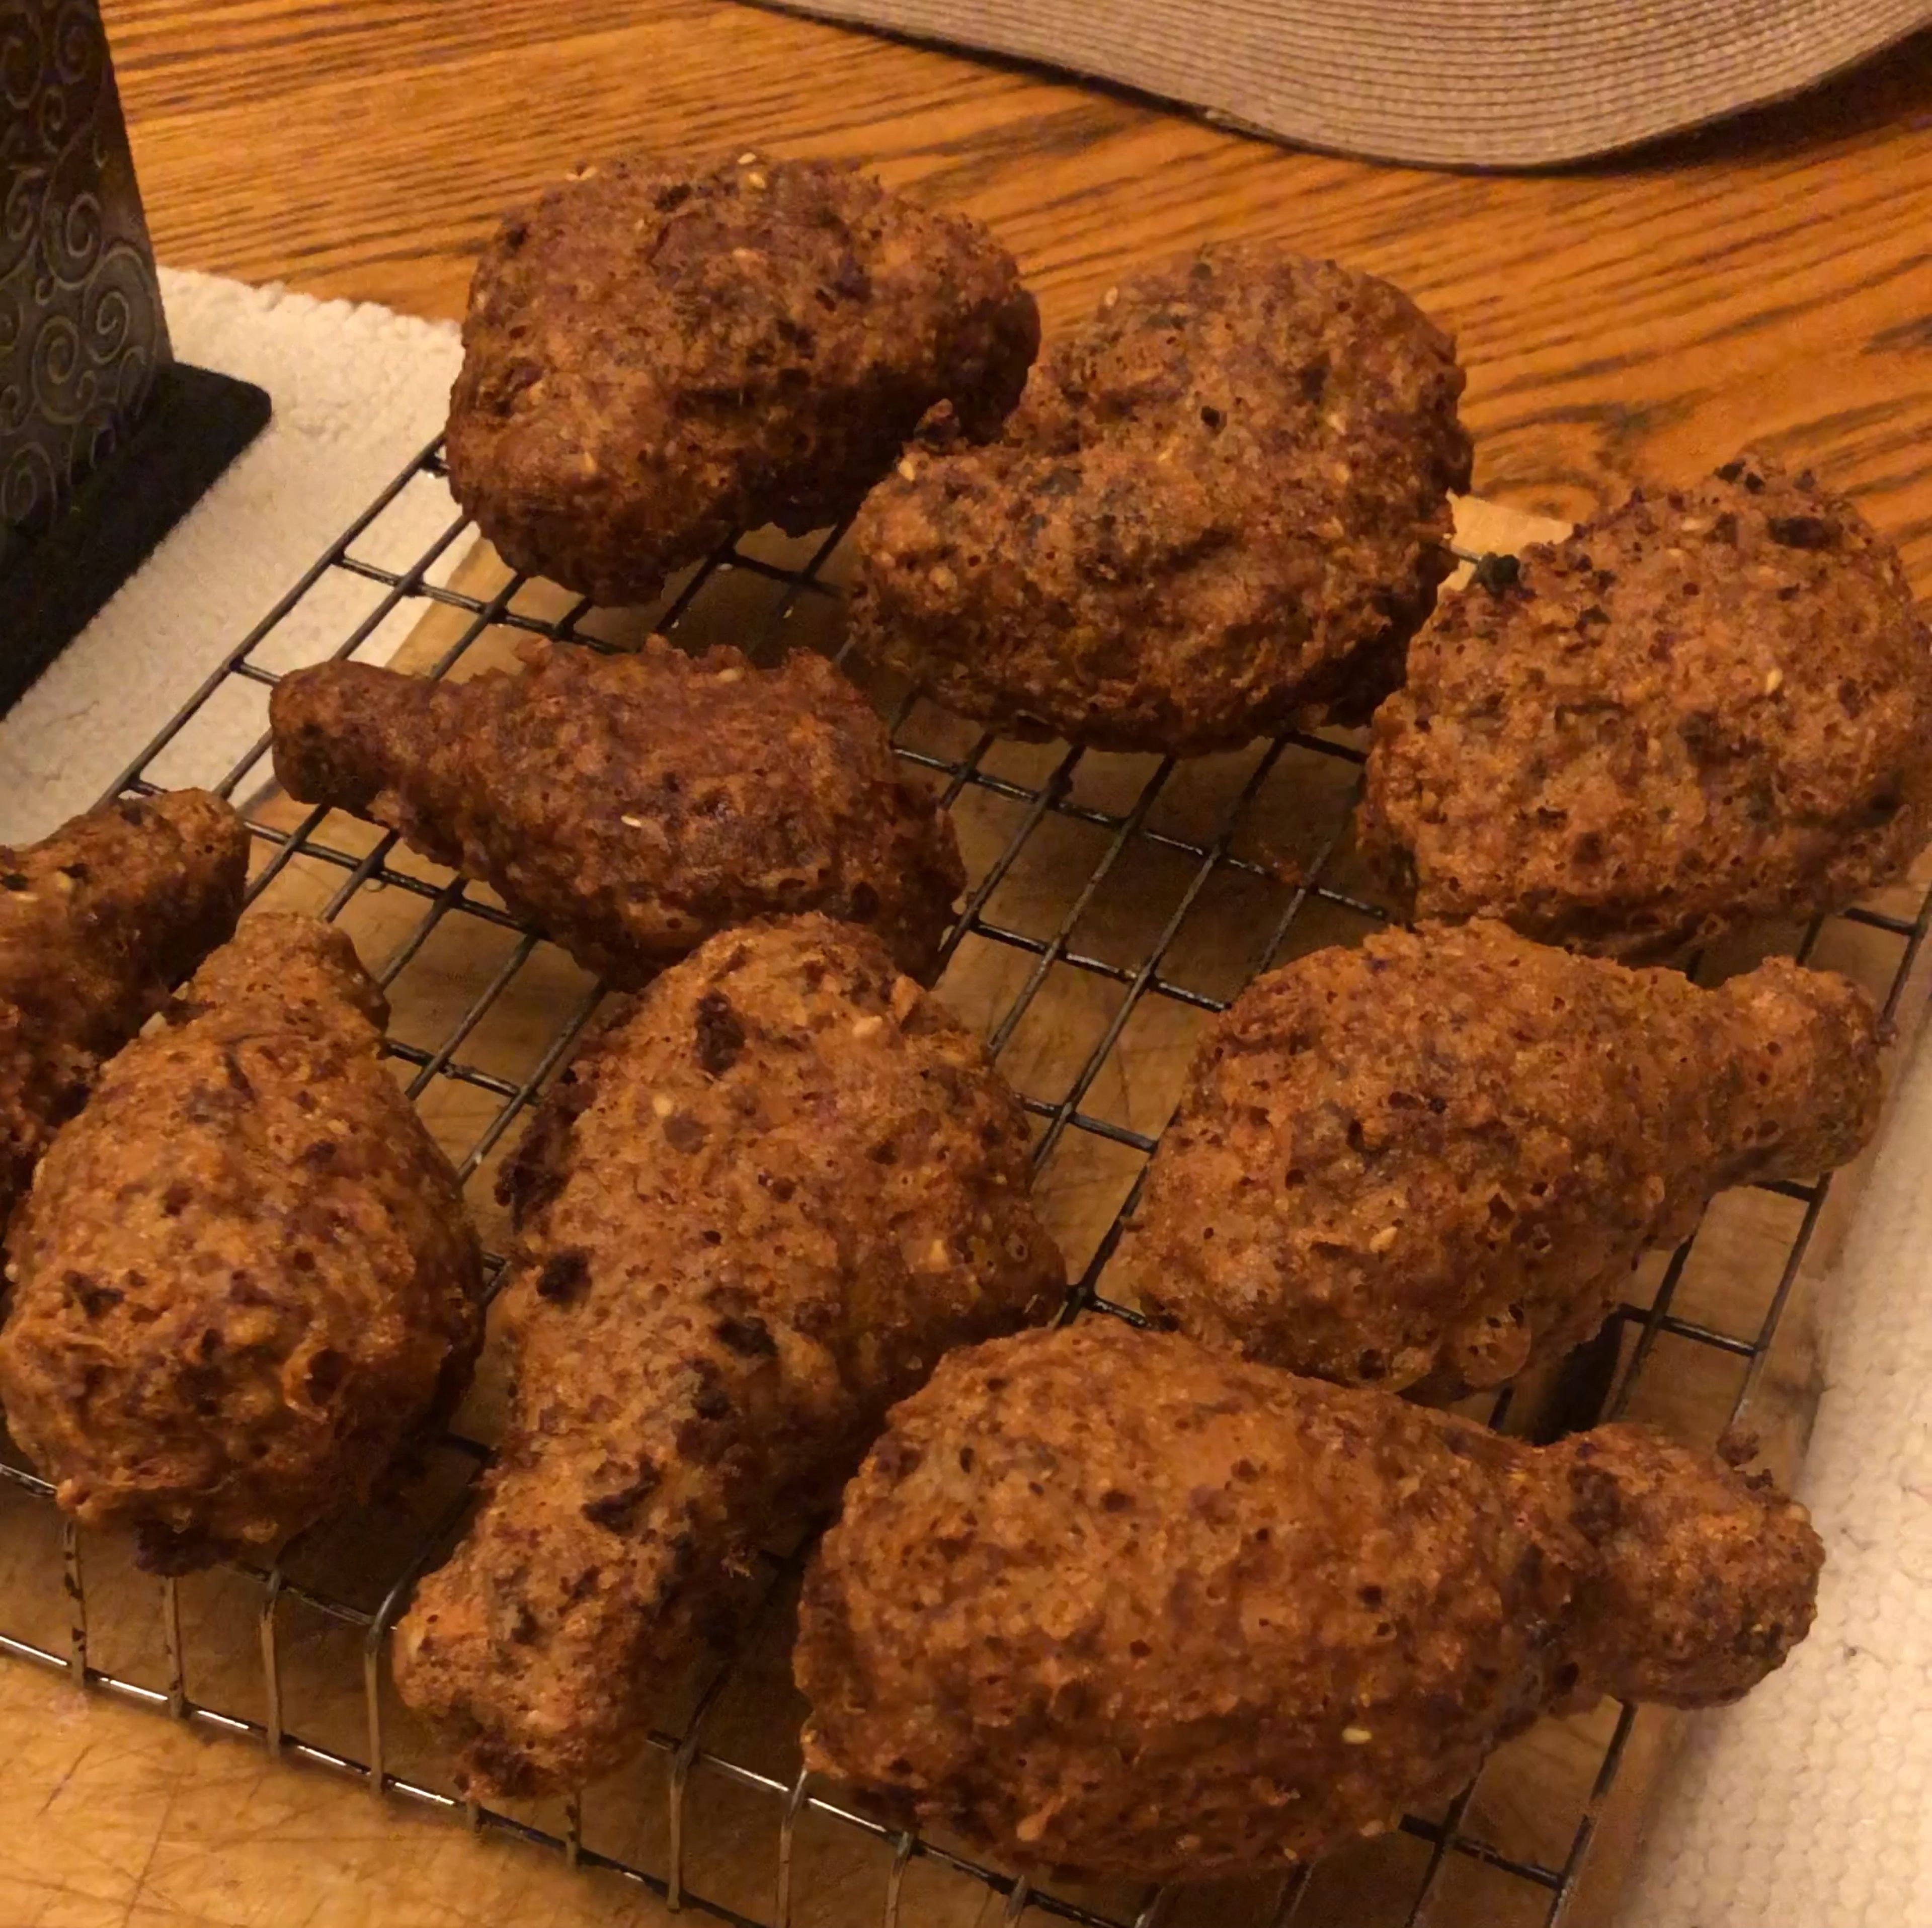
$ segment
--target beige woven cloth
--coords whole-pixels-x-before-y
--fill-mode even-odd
[[[1172,99],[1286,140],[1330,150],[1430,165],[1534,168],[1610,151],[1800,91],[1932,23],[1932,0],[776,0],[791,10],[1040,61]]]

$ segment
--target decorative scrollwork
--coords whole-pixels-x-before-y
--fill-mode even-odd
[[[22,538],[44,529],[67,505],[78,482],[113,449],[138,418],[170,352],[160,298],[97,0],[0,0],[0,568]]]

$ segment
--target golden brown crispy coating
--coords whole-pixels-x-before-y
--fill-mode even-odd
[[[928,971],[965,877],[952,829],[928,792],[900,772],[883,724],[851,685],[824,658],[800,651],[774,670],[759,670],[729,647],[694,658],[655,637],[634,656],[532,643],[523,675],[488,673],[464,684],[442,683],[344,661],[295,673],[278,685],[270,706],[278,780],[297,799],[338,807],[388,826],[430,858],[488,883],[514,913],[542,926],[584,966],[632,987],[719,930],[760,914],[818,910],[876,929],[908,971]]]
[[[249,837],[242,821],[226,803],[205,792],[188,790],[146,799],[123,799],[74,819],[40,844],[0,850],[0,1228],[3,1228],[55,1129],[79,1109],[99,1063],[122,1046],[206,954],[233,933],[244,889]]]
[[[1738,1699],[1782,1663],[1810,1627],[1823,1551],[1803,1507],[1784,1501],[1764,1473],[1742,1477],[1720,1458],[1689,1452],[1649,1428],[1619,1423],[1571,1435],[1534,1456],[1537,1483],[1527,1490],[1541,1516],[1538,1537],[1548,1547],[1565,1528],[1583,1537],[1594,1558],[1581,1567],[1573,1614],[1562,1639],[1565,1661],[1587,1691],[1681,1708],[1709,1707]]]
[[[480,1258],[454,1174],[378,1055],[386,1006],[344,933],[304,917],[254,917],[198,971],[159,1030],[132,1043],[107,1067],[86,1110],[56,1139],[9,1240],[14,1307],[0,1340],[0,1396],[16,1438],[56,1489],[60,1506],[86,1525],[131,1528],[143,1566],[172,1573],[239,1553],[260,1557],[327,1513],[362,1498],[424,1423],[447,1414],[466,1384],[480,1337]]]
[[[1296,724],[1361,721],[1401,679],[1406,646],[1450,566],[1448,491],[1468,487],[1471,451],[1456,411],[1464,380],[1450,340],[1397,289],[1375,278],[1253,242],[1211,247],[1155,269],[1110,292],[1092,321],[1051,345],[1001,436],[984,448],[956,447],[942,419],[866,504],[856,526],[851,623],[860,649],[916,676],[941,703],[1018,734],[1058,735],[1105,748],[1187,753],[1225,748]]]
[[[806,1764],[852,1785],[897,1825],[941,1828],[1027,1870],[1060,1866],[1153,1882],[1239,1873],[1312,1858],[1460,1788],[1490,1749],[1550,1706],[1618,1692],[1697,1706],[1736,1698],[1779,1663],[1810,1627],[1822,1549],[1802,1507],[1718,1463],[1635,1427],[1611,1426],[1540,1450],[1385,1394],[1333,1387],[1208,1352],[1187,1339],[1098,1318],[956,1354],[893,1414],[807,1573],[794,1672],[811,1705]]]
[[[1411,649],[1408,685],[1377,713],[1360,829],[1364,846],[1424,920],[1494,915],[1543,940],[1629,959],[1672,956],[1754,919],[1829,910],[1901,871],[1932,833],[1932,642],[1896,553],[1846,500],[1748,455],[1690,490],[1630,502],[1561,544],[1530,548],[1514,569],[1446,600]]]
[[[872,937],[814,916],[726,933],[658,980],[584,1054],[534,1125],[503,1186],[516,1211],[519,1246],[504,1302],[516,1350],[516,1406],[482,1510],[452,1563],[424,1582],[398,1637],[394,1665],[404,1699],[434,1717],[458,1749],[465,1786],[511,1795],[578,1785],[619,1763],[637,1744],[650,1696],[730,1621],[764,1537],[800,1523],[834,1496],[895,1400],[919,1385],[944,1350],[1054,1309],[1064,1293],[1063,1261],[1029,1204],[1026,1120],[977,1041],[905,977]]]
[[[890,465],[928,408],[949,398],[978,433],[990,432],[1016,401],[1040,340],[1037,313],[1011,258],[977,222],[918,206],[845,166],[746,155],[718,165],[647,158],[607,164],[554,188],[501,229],[478,266],[464,329],[465,361],[452,396],[446,451],[452,490],[508,562],[608,603],[646,600],[676,567],[710,553],[736,532],[773,521],[794,535],[827,526],[848,513]]]
[[[1493,921],[1316,951],[1256,981],[1210,1031],[1156,1159],[1122,1265],[1148,1312],[1206,1342],[1262,1362],[1340,1382],[1448,1390],[1493,1384],[1594,1333],[1616,1303],[1640,1252],[1685,1237],[1715,1192],[1754,1180],[1809,1180],[1854,1156],[1875,1129],[1881,1090],[1875,1013],[1862,991],[1844,979],[1775,959],[1710,991],[1666,969],[1640,970],[1530,943]]]

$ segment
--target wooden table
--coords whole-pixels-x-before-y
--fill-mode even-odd
[[[1213,235],[1265,232],[1395,278],[1457,333],[1468,368],[1479,492],[1522,507],[1579,519],[1642,476],[1687,477],[1755,439],[1851,490],[1901,543],[1922,589],[1932,580],[1932,36],[1805,100],[1629,160],[1538,178],[1432,174],[1280,150],[1126,98],[716,0],[105,0],[158,250],[163,260],[446,316],[460,313],[473,252],[499,213],[578,160],[642,145],[848,157],[994,223],[1040,289],[1050,324],[1078,313],[1126,267]]]
[[[1129,265],[1214,234],[1272,232],[1397,278],[1460,334],[1482,492],[1517,507],[1574,518],[1612,499],[1636,476],[1686,476],[1752,439],[1857,492],[1932,591],[1932,39],[1803,103],[1630,161],[1538,180],[1431,175],[1280,151],[1128,100],[710,0],[106,0],[157,249],[163,260],[442,316],[460,313],[472,256],[498,213],[578,160],[639,144],[844,156],[992,220],[1018,252],[1054,322],[1076,313]],[[370,1800],[354,1789],[0,1665],[0,1928],[252,1928],[578,1924],[644,1919],[630,1890]]]

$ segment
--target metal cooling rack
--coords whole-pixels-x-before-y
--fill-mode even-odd
[[[686,1720],[648,1738],[668,1762],[668,1851],[662,1866],[640,1866],[586,1841],[580,1804],[570,1802],[559,1831],[465,1802],[386,1765],[385,1645],[416,1578],[448,1542],[464,1510],[468,1484],[400,1564],[373,1612],[274,1567],[231,1570],[256,1591],[261,1717],[200,1702],[189,1694],[176,1582],[157,1582],[166,1680],[151,1685],[94,1664],[81,1543],[71,1522],[61,1522],[62,1581],[71,1624],[65,1652],[0,1630],[0,1651],[64,1672],[92,1687],[360,1780],[373,1791],[451,1812],[476,1831],[498,1831],[633,1879],[667,1901],[746,1928],[790,1928],[800,1900],[795,1848],[802,1820],[818,1816],[876,1843],[884,1879],[885,1928],[898,1922],[908,1870],[926,1859],[984,1885],[1009,1923],[1034,1915],[1109,1928],[1154,1928],[1180,1900],[1172,1888],[1149,1892],[1126,1912],[1106,1912],[887,1827],[797,1778],[782,1780],[704,1745],[703,1726],[731,1677],[728,1666],[711,1680]],[[1016,781],[986,766],[997,739],[984,733],[961,756],[938,754],[901,740],[915,699],[908,696],[888,716],[900,754],[940,781],[948,808],[974,789],[1018,807],[1018,821],[994,862],[975,880],[945,955],[969,934],[1031,958],[1024,982],[990,1032],[995,1051],[1010,1041],[1056,967],[1111,981],[1124,994],[1076,1075],[1053,1091],[1021,1093],[1040,1126],[1034,1155],[1037,1171],[1070,1131],[1106,1140],[1145,1159],[1156,1141],[1085,1108],[1088,1094],[1135,1012],[1148,1000],[1169,1000],[1210,1014],[1226,1006],[1165,970],[1177,934],[1216,873],[1241,873],[1281,892],[1259,967],[1279,959],[1311,909],[1322,905],[1374,923],[1387,908],[1329,880],[1348,829],[1354,791],[1345,789],[1316,850],[1292,881],[1235,847],[1249,807],[1283,759],[1317,758],[1359,766],[1364,754],[1350,742],[1297,733],[1266,748],[1210,839],[1168,834],[1150,820],[1177,763],[1160,760],[1125,811],[1080,802],[1074,782],[1084,752],[1067,749],[1038,781]],[[329,842],[319,808],[291,829],[262,820],[251,788],[265,774],[266,736],[208,787],[240,801],[264,856],[250,886],[252,903],[298,857],[319,861],[340,879],[321,914],[338,917],[361,892],[380,886],[420,899],[420,920],[380,973],[386,986],[406,967],[445,919],[459,913],[515,933],[515,947],[433,1046],[390,1042],[416,1099],[441,1084],[467,1087],[494,1108],[458,1164],[470,1179],[570,1049],[598,1002],[594,990],[562,1015],[550,1045],[520,1078],[466,1060],[464,1048],[540,940],[458,879],[435,883],[395,865],[393,835],[360,853]],[[351,579],[380,593],[333,653],[350,655],[384,627],[442,606],[460,628],[428,675],[446,676],[487,631],[509,628],[602,649],[586,600],[556,619],[538,619],[515,606],[527,579],[515,576],[486,598],[432,580],[474,532],[459,517],[404,568],[383,567],[358,549],[412,484],[444,472],[434,443],[390,484],[214,672],[109,793],[153,793],[156,767],[184,733],[238,682],[272,687],[280,675],[266,664],[281,625],[310,595]],[[1755,1335],[1740,1338],[1672,1309],[1696,1234],[1672,1255],[1650,1305],[1624,1304],[1610,1327],[1616,1355],[1585,1419],[1621,1411],[1665,1335],[1744,1363],[1734,1415],[1758,1385],[1823,1207],[1830,1181],[1761,1187],[1803,1207]],[[1564,1853],[1546,1861],[1514,1857],[1464,1827],[1473,1787],[1436,1819],[1412,1816],[1400,1831],[1428,1849],[1401,1921],[1418,1924],[1454,1861],[1477,1862],[1509,1883],[1518,1917],[1556,1922],[1576,1884],[1593,1831],[1624,1756],[1634,1711],[1625,1705],[1610,1729]],[[294,1601],[361,1636],[366,1747],[360,1760],[284,1724],[280,1609]],[[719,1777],[768,1801],[772,1831],[770,1913],[750,1915],[691,1886],[688,1789],[699,1774]],[[1142,842],[1191,865],[1187,883],[1156,940],[1132,965],[1088,952],[1074,942],[1082,916],[1126,852]],[[1042,823],[1056,816],[1102,832],[1105,847],[1050,934],[1018,929],[990,914],[989,904]],[[803,600],[837,595],[821,575],[839,537],[833,532],[797,566],[781,566],[730,543],[695,571],[657,619],[671,633],[735,571],[766,578],[777,598],[744,648],[756,659],[776,656]],[[1911,917],[1858,907],[1842,914],[1896,947],[1885,1015],[1892,1019],[1932,921],[1930,895]],[[1138,1177],[1071,1292],[1065,1313],[1138,1316],[1100,1291],[1100,1279],[1141,1189]],[[1298,1870],[1263,1909],[1271,1928],[1301,1923],[1312,1871]],[[47,1483],[0,1457],[0,1481],[52,1507]],[[452,1435],[473,1480],[488,1449]],[[1795,949],[1807,957],[1828,920],[1818,920]],[[493,1293],[503,1261],[487,1260]]]

